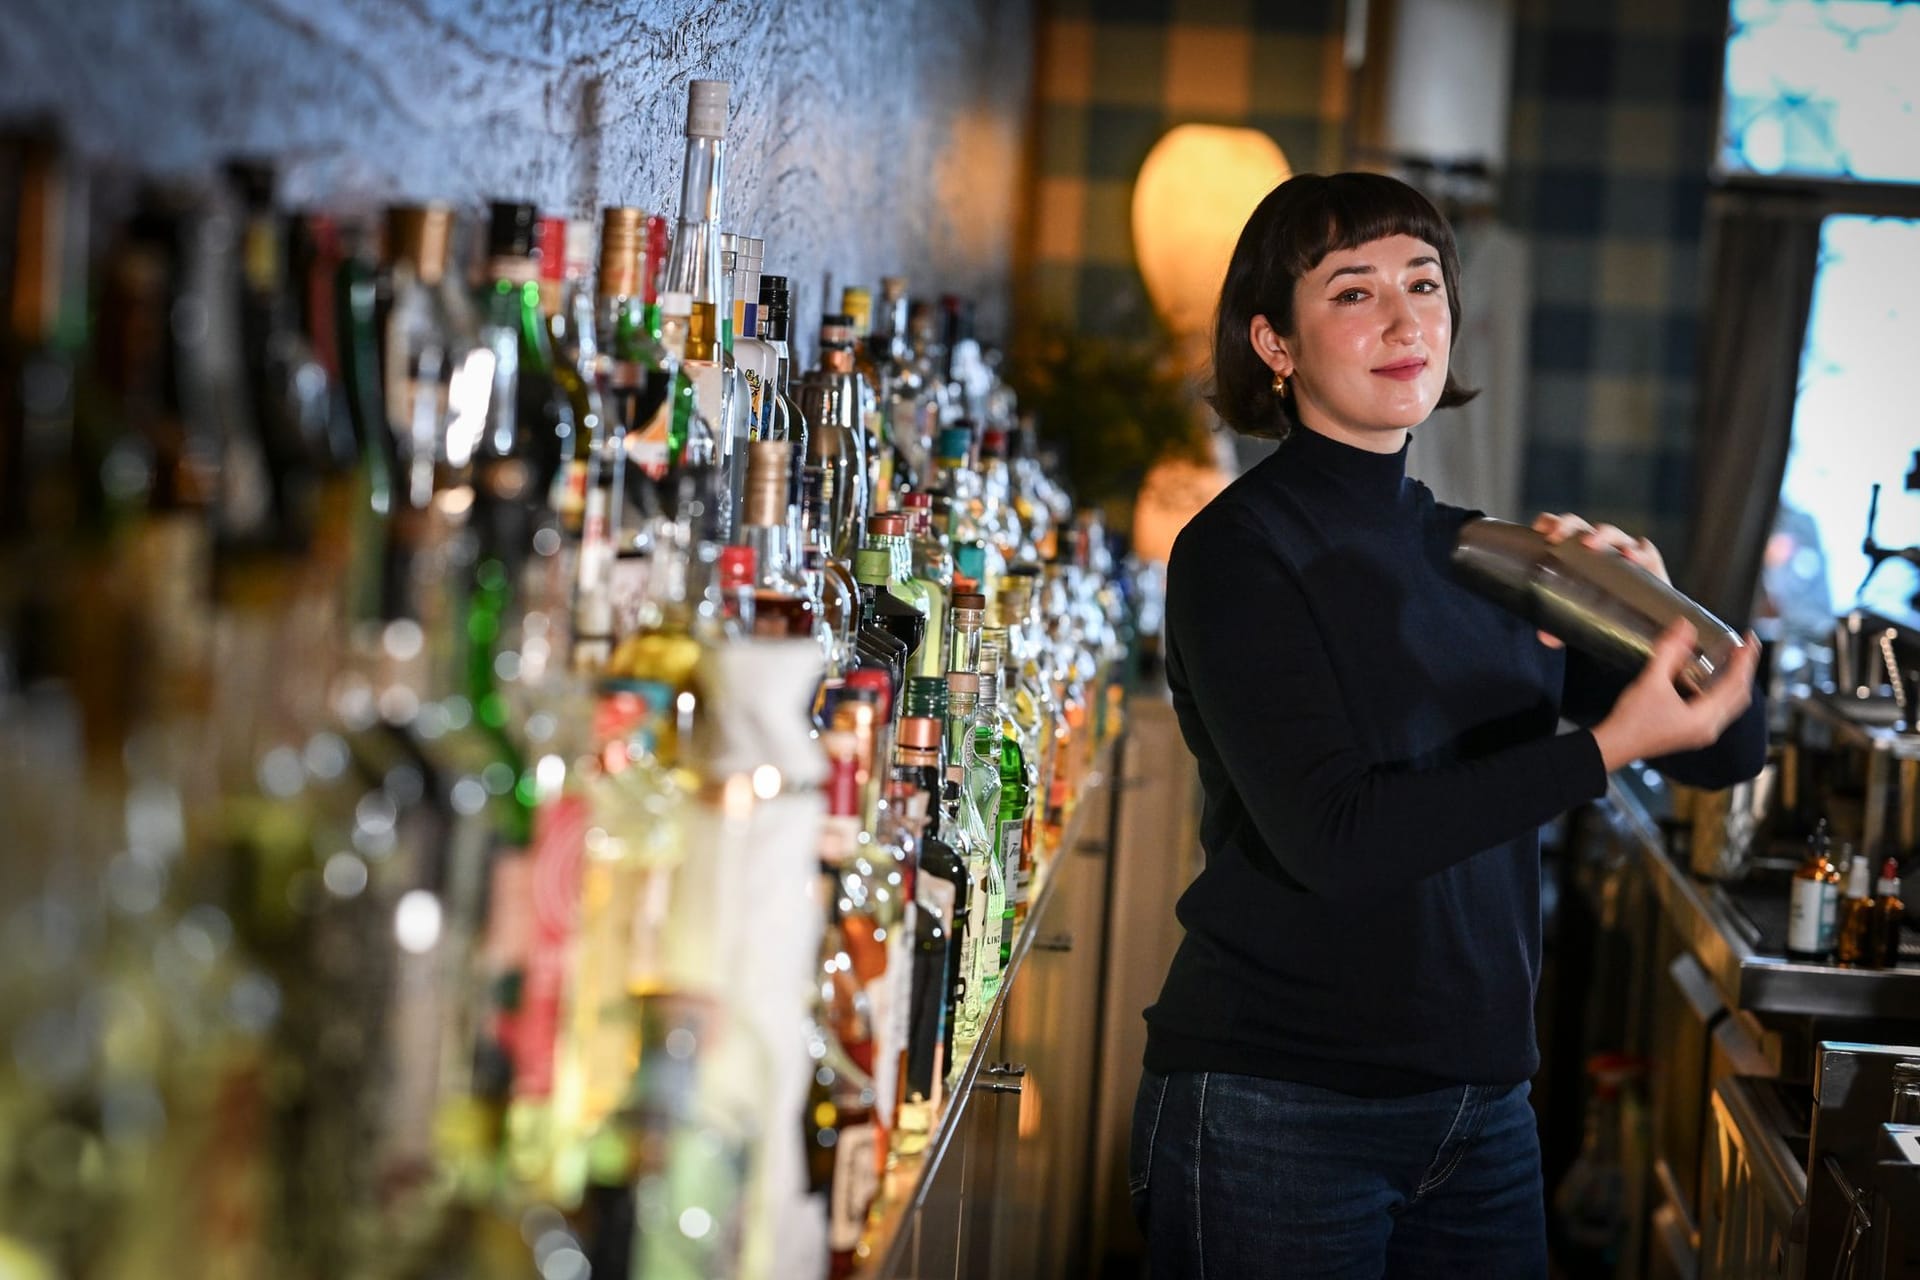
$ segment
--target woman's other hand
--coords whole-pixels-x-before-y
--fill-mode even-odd
[[[1743,645],[1733,651],[1730,661],[1696,697],[1686,698],[1676,689],[1675,680],[1693,656],[1696,633],[1691,624],[1681,618],[1661,635],[1644,669],[1621,694],[1610,713],[1592,731],[1609,773],[1635,760],[1701,749],[1717,741],[1750,704],[1760,646],[1750,631]]]
[[[1661,553],[1649,539],[1636,537],[1612,524],[1593,525],[1578,515],[1567,513],[1540,513],[1530,526],[1554,545],[1574,537],[1590,548],[1615,552],[1670,586],[1671,582]],[[1548,632],[1538,631],[1540,642],[1551,648],[1563,648],[1563,642]]]

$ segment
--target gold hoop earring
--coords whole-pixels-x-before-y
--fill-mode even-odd
[[[1274,394],[1281,399],[1287,398],[1289,390],[1287,383],[1287,376],[1283,373],[1276,371],[1273,378],[1272,387]]]

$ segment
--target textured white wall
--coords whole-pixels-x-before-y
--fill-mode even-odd
[[[727,227],[768,238],[766,271],[790,274],[800,292],[796,313],[810,325],[827,271],[838,285],[904,271],[916,293],[955,290],[978,298],[983,335],[1002,334],[1032,75],[1031,0],[90,0],[8,0],[0,46],[0,116],[51,110],[89,156],[139,172],[204,175],[230,152],[264,153],[281,161],[283,203],[359,208],[391,198],[443,198],[475,211],[486,198],[532,198],[546,210],[585,214],[612,202],[673,214],[677,206],[686,82],[697,77],[731,80]]]

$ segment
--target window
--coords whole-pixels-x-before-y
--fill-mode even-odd
[[[1723,173],[1825,178],[1874,182],[1920,182],[1920,74],[1920,5],[1890,0],[1732,0],[1723,85],[1718,166]]]
[[[1816,636],[1826,634],[1834,616],[1862,603],[1895,615],[1912,611],[1920,574],[1911,564],[1889,560],[1860,592],[1870,564],[1862,549],[1872,484],[1881,484],[1876,540],[1885,547],[1920,545],[1920,494],[1905,490],[1904,481],[1920,443],[1920,415],[1912,391],[1912,372],[1920,358],[1920,219],[1834,215],[1823,221],[1820,263],[1803,351],[1790,448],[1775,528],[1763,569],[1763,592],[1789,631]]]

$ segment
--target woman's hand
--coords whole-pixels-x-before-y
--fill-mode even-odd
[[[1612,550],[1670,586],[1671,582],[1661,553],[1650,540],[1632,536],[1613,524],[1593,525],[1577,515],[1540,513],[1531,526],[1553,545],[1577,537],[1584,545],[1597,550]],[[1563,648],[1563,642],[1548,632],[1537,632],[1540,642],[1551,648]]]
[[[1691,624],[1681,618],[1662,634],[1641,674],[1623,691],[1609,714],[1592,731],[1609,773],[1635,760],[1704,748],[1716,742],[1750,705],[1759,652],[1758,639],[1749,631],[1743,646],[1734,650],[1727,666],[1719,671],[1700,694],[1688,700],[1676,690],[1675,679],[1692,658],[1696,633]]]

